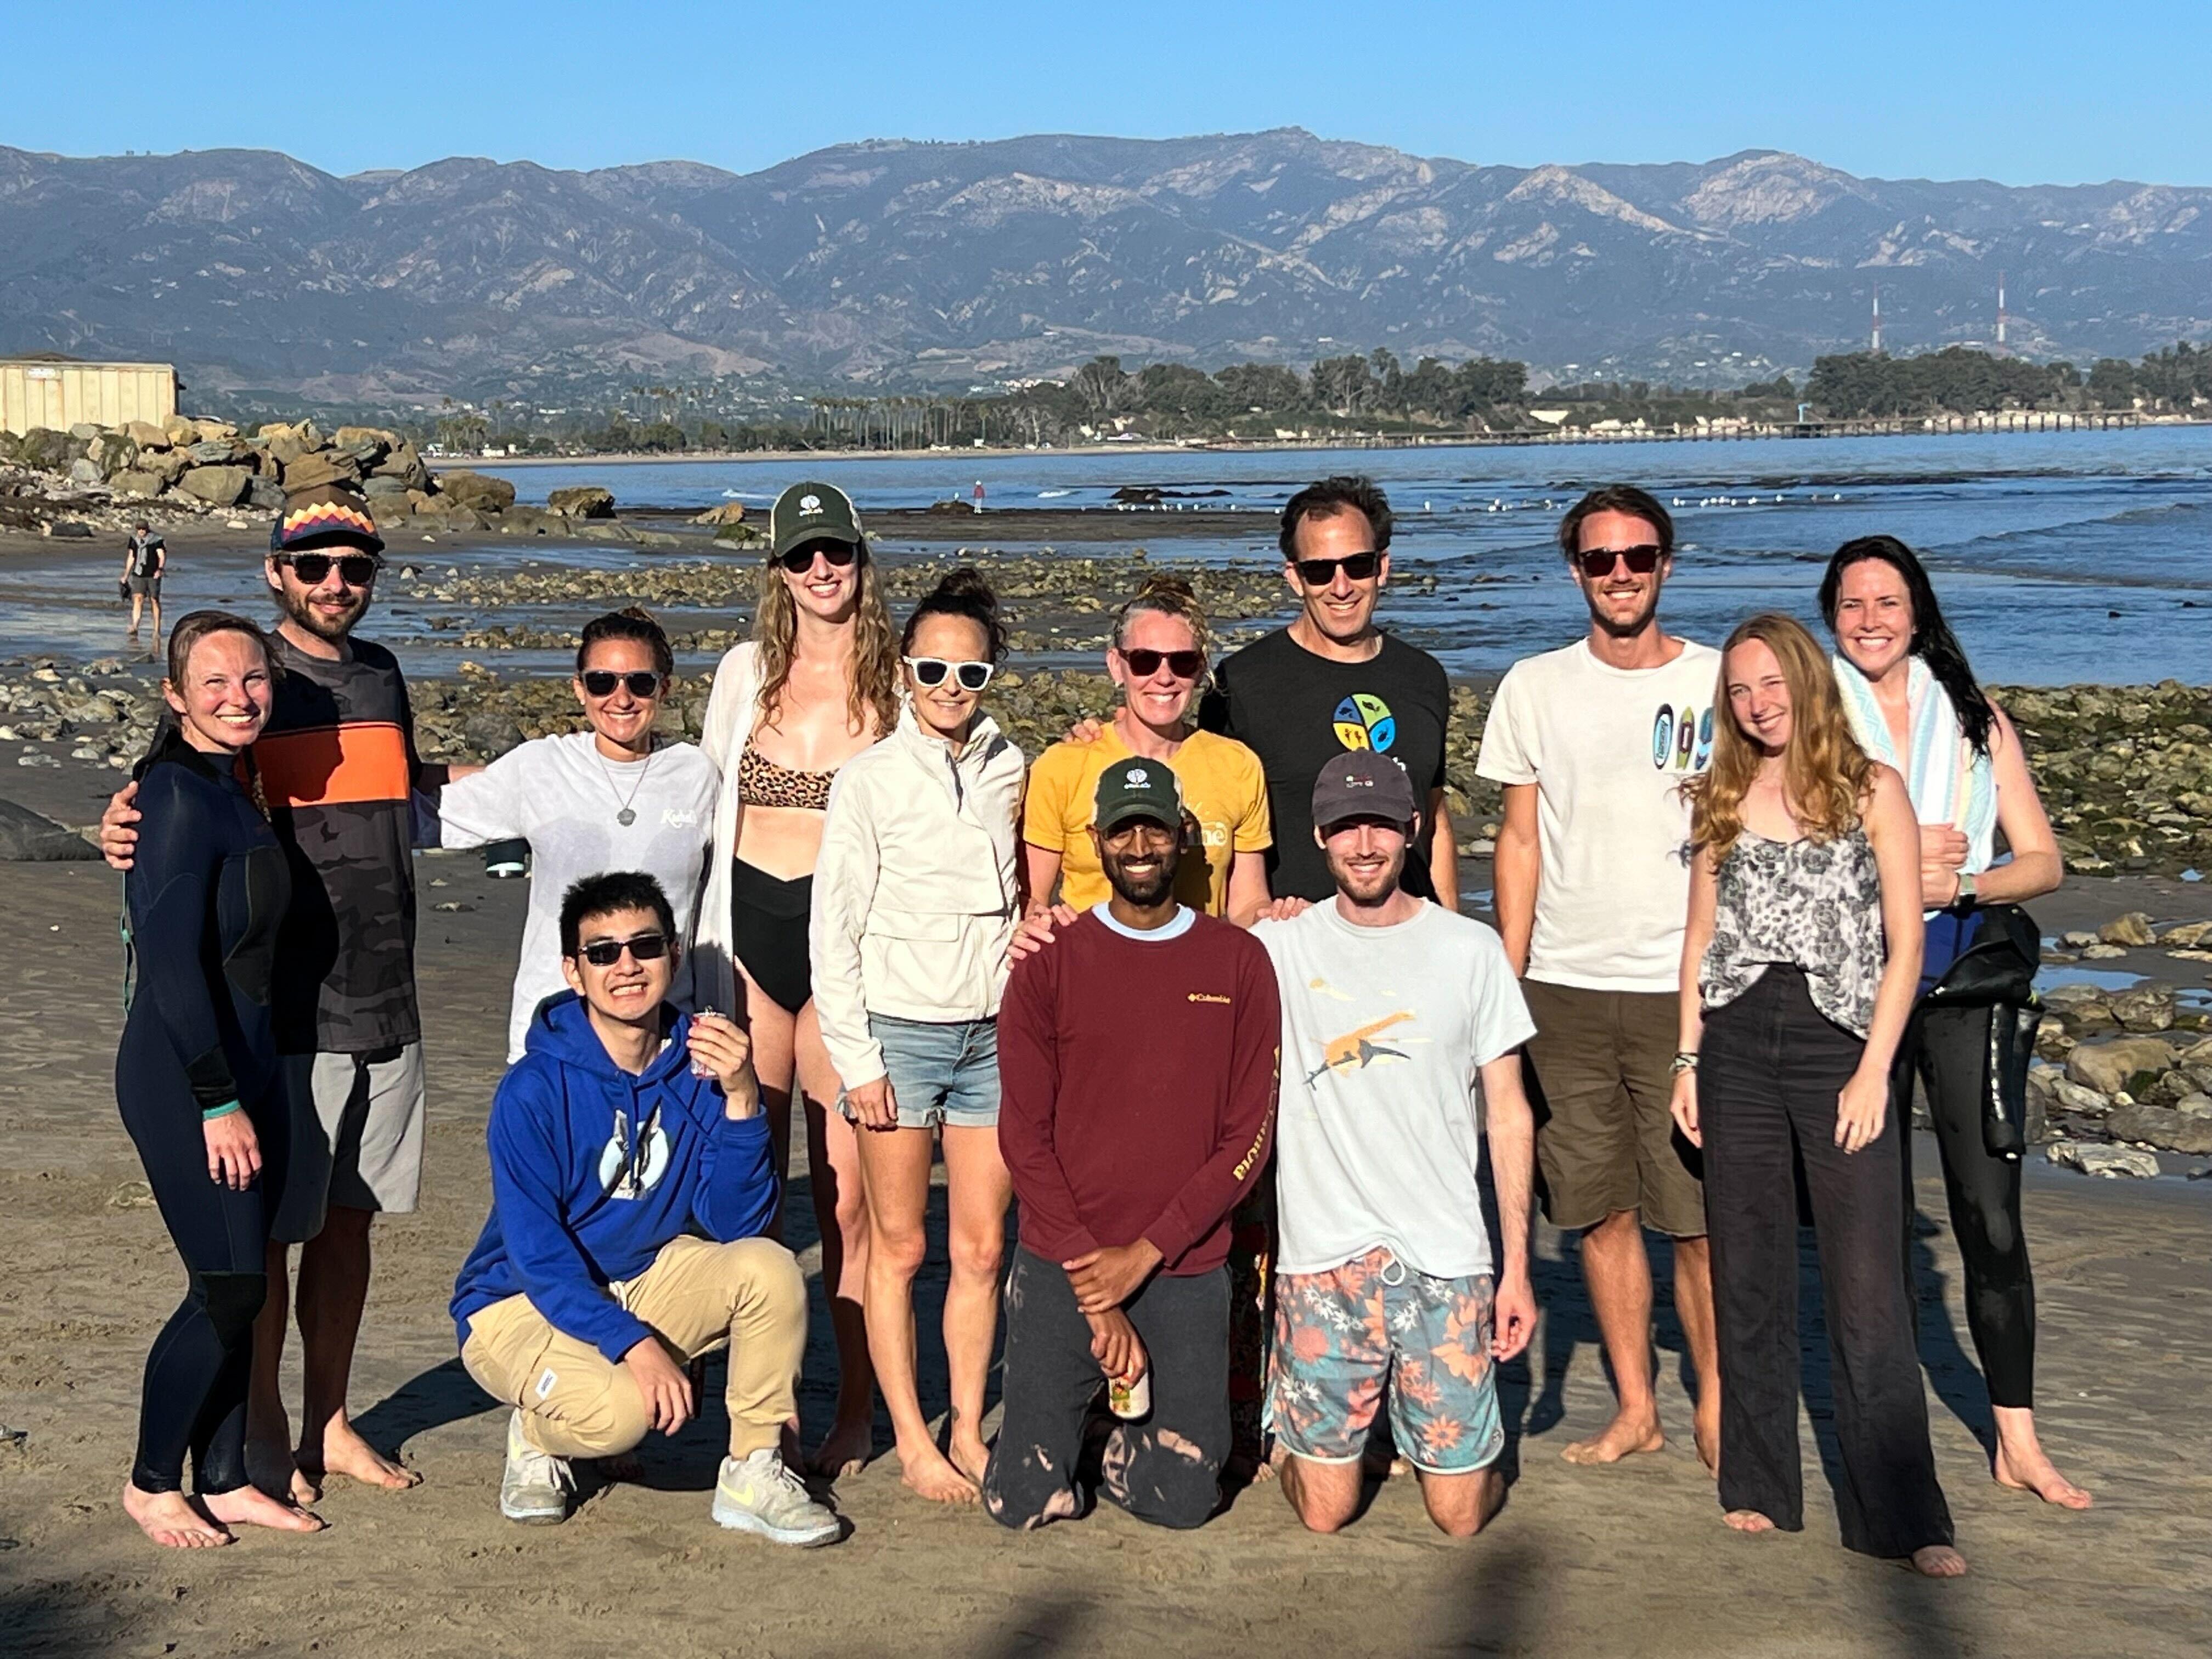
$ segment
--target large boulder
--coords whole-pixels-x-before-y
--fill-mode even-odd
[[[240,435],[239,428],[234,424],[207,417],[196,417],[190,422],[198,441],[234,440]]]
[[[2184,1113],[2171,1108],[2138,1103],[2116,1107],[2107,1117],[2106,1128],[2118,1139],[2143,1143],[2167,1151],[2191,1154],[2212,1153],[2212,1119]]]
[[[88,444],[102,434],[104,429],[98,422],[77,422],[69,428],[69,435]]]
[[[696,516],[690,522],[700,525],[717,526],[742,524],[745,521],[746,509],[743,501],[731,501],[708,509]]]
[[[82,485],[97,485],[106,482],[106,475],[96,462],[87,456],[73,460],[69,466],[67,476],[71,483]]]
[[[547,507],[550,511],[576,518],[605,519],[615,517],[615,497],[610,490],[598,486],[578,486],[553,489],[549,495]]]
[[[173,449],[155,451],[141,450],[136,463],[136,471],[155,476],[163,487],[173,483],[191,465],[188,451]]]
[[[249,483],[244,499],[245,504],[257,510],[274,513],[282,510],[287,492],[272,475],[254,476]]]
[[[2171,1029],[2175,1022],[2176,1003],[2173,986],[2160,982],[2148,982],[2112,994],[2108,1000],[2114,1017],[2123,1029],[2130,1032],[2158,1032]]]
[[[166,449],[171,447],[171,440],[166,429],[161,424],[143,421],[134,421],[126,423],[122,429],[141,449]]]
[[[235,505],[248,489],[252,476],[244,466],[220,465],[216,466],[194,466],[182,474],[177,486],[185,494],[218,507]]]
[[[179,415],[172,415],[161,423],[173,445],[187,446],[198,441],[201,435],[197,424],[191,418]]]
[[[112,478],[115,474],[131,469],[135,464],[138,450],[136,441],[122,431],[104,432],[92,441],[88,457],[99,469],[103,478]]]
[[[372,447],[380,455],[396,447],[400,441],[396,434],[387,430],[363,426],[340,426],[331,441],[336,448],[345,449],[365,446]]]
[[[2131,1036],[2100,1042],[2079,1044],[2068,1056],[2065,1071],[2071,1080],[2107,1097],[2124,1092],[2132,1096],[2145,1089],[2174,1064],[2175,1052],[2172,1044],[2158,1037]]]
[[[439,492],[457,505],[482,512],[502,512],[514,504],[516,491],[514,485],[507,480],[465,470],[443,473],[439,479]]]
[[[280,471],[291,466],[318,447],[310,434],[311,428],[303,432],[302,425],[282,425],[264,428],[261,436],[265,441],[267,453]]]
[[[317,451],[301,456],[283,469],[283,482],[286,492],[319,487],[336,482],[353,484],[358,481],[358,470],[349,464],[342,464],[325,451]]]
[[[2136,911],[2124,914],[2100,927],[2098,933],[2099,940],[2106,945],[2123,947],[2140,947],[2154,944],[2154,935],[2150,917],[2144,912]]]
[[[247,447],[228,436],[201,440],[190,446],[187,453],[192,464],[197,466],[223,466],[242,463],[251,453]]]
[[[18,446],[18,454],[21,465],[36,470],[59,471],[67,465],[69,459],[69,434],[49,428],[33,427],[24,434]]]
[[[371,476],[392,477],[398,480],[410,489],[427,490],[431,484],[431,473],[412,441],[403,440],[371,468]]]
[[[63,825],[15,803],[0,799],[0,861],[76,861],[98,859],[100,854],[82,837]]]
[[[154,472],[135,470],[127,470],[115,475],[109,481],[111,487],[120,495],[149,496],[158,495],[164,485],[164,479]]]
[[[378,473],[371,475],[362,482],[362,493],[373,501],[380,496],[393,496],[404,498],[410,493],[410,487],[403,478]]]

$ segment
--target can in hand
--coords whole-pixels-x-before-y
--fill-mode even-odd
[[[1109,1380],[1109,1407],[1115,1417],[1126,1420],[1137,1420],[1148,1416],[1152,1408],[1152,1390],[1149,1367],[1132,1380],[1116,1376]]]
[[[703,1080],[712,1079],[715,1075],[713,1067],[694,1050],[690,1060],[690,1071],[692,1077]],[[713,1010],[702,1008],[695,1012],[694,1020],[702,1016],[719,1018]]]

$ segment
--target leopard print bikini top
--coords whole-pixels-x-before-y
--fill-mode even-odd
[[[749,738],[739,757],[737,775],[740,803],[747,806],[776,807],[826,811],[836,769],[817,771],[788,768],[763,755]]]

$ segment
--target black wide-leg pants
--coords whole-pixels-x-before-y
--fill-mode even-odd
[[[1833,1144],[1838,1094],[1857,1066],[1863,1042],[1818,1012],[1799,969],[1776,965],[1735,1000],[1707,1012],[1698,1082],[1722,1384],[1719,1496],[1723,1510],[1758,1510],[1785,1531],[1802,1529],[1802,1473],[1797,1425],[1802,1360],[1797,1323],[1798,1261],[1796,1165],[1802,1161],[1810,1201],[1822,1281],[1843,1479],[1838,1501],[1842,1540],[1851,1550],[1890,1559],[1953,1540],[1951,1517],[1936,1478],[1911,1308],[1897,1260],[1901,1226],[1900,1126],[1893,1110],[1874,1143],[1848,1156]]]

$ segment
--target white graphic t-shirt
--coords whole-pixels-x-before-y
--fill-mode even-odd
[[[1429,902],[1412,921],[1372,928],[1346,921],[1330,899],[1286,921],[1261,921],[1252,930],[1273,961],[1281,990],[1283,1028],[1276,1139],[1280,1272],[1328,1272],[1381,1245],[1419,1273],[1445,1279],[1492,1273],[1492,1255],[1480,1193],[1479,1067],[1525,1042],[1534,1029],[1496,932]]]
[[[1505,785],[1538,785],[1540,873],[1527,976],[1545,982],[1604,991],[1677,992],[1689,881],[1689,807],[1680,785],[1710,764],[1716,720],[1727,715],[1714,706],[1722,653],[1689,641],[1674,662],[1649,670],[1621,671],[1600,661],[1585,641],[1516,663],[1501,682],[1486,722],[1477,764],[1478,775]]]

